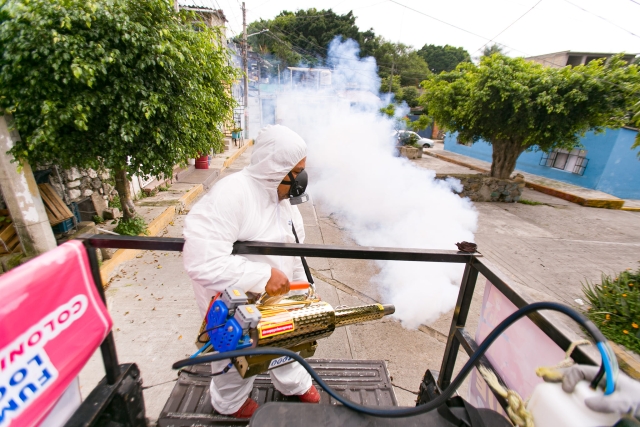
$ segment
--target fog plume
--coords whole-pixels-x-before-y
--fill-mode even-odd
[[[454,250],[456,241],[474,241],[477,216],[471,202],[454,194],[452,189],[461,186],[457,180],[435,180],[435,172],[416,166],[406,159],[394,156],[394,120],[382,115],[379,111],[386,96],[378,93],[380,83],[374,58],[358,58],[358,44],[351,40],[343,42],[335,39],[329,47],[328,64],[333,68],[330,86],[306,88],[294,84],[278,96],[276,121],[295,129],[308,143],[307,165],[310,172],[309,193],[316,203],[332,213],[338,222],[359,245],[372,246]],[[456,264],[378,261],[380,272],[374,279],[385,302],[396,305],[396,316],[407,328],[415,328],[421,324],[433,322],[441,315],[454,307],[464,266]]]

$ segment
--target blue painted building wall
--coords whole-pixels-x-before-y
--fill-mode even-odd
[[[631,150],[637,131],[630,129],[622,128],[620,129],[607,129],[603,134],[587,133],[581,140],[583,147],[587,152],[586,157],[590,160],[582,176],[571,172],[540,165],[543,152],[538,151],[525,152],[518,158],[516,169],[580,186],[605,192],[621,198],[634,199],[640,199],[640,160],[637,156],[638,150]],[[456,134],[447,134],[444,146],[445,150],[468,156],[489,162],[492,162],[492,146],[481,140],[470,146],[462,145],[457,143]]]

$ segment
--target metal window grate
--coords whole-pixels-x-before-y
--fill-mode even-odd
[[[578,156],[576,163],[573,169],[573,173],[578,175],[583,176],[586,168],[589,161],[590,160],[586,158],[581,156]]]
[[[571,168],[571,172],[578,175],[583,176],[588,163],[589,159],[583,156],[574,154],[560,153],[563,156],[558,157],[559,151],[554,151],[552,152],[543,152],[538,165],[543,166],[550,167],[562,170],[568,170],[566,167]],[[573,163],[573,168],[570,167]]]

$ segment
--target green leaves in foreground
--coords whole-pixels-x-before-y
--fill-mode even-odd
[[[129,219],[120,218],[117,225],[114,229],[114,232],[123,235],[136,236],[142,234],[148,234],[146,222],[142,217],[137,216]]]
[[[0,109],[13,114],[22,139],[11,151],[14,156],[34,164],[52,162],[63,167],[104,167],[114,170],[126,168],[128,172],[143,175],[171,174],[173,166],[221,144],[222,136],[220,126],[232,113],[233,101],[227,89],[237,76],[216,31],[194,22],[196,17],[185,12],[176,15],[169,0],[0,0]]]
[[[586,284],[583,288],[584,294],[590,305],[585,315],[591,319],[607,338],[635,352],[640,354],[640,269],[634,272],[630,269],[621,273],[615,278],[602,274],[602,284]]]

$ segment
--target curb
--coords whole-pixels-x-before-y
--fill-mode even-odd
[[[621,371],[622,370],[628,375],[636,380],[640,380],[640,359],[636,354],[635,358],[629,350],[625,350],[618,345],[611,341],[608,341],[612,348],[618,360]]]
[[[150,222],[147,228],[148,233],[154,236],[161,232],[166,227],[175,219],[176,214],[180,212],[190,205],[204,190],[203,184],[197,184],[179,198],[176,206],[169,206],[157,217]],[[107,286],[109,281],[114,274],[119,265],[134,258],[141,251],[133,249],[117,249],[114,253],[111,259],[104,262],[100,268],[100,272],[103,284],[103,288]]]
[[[254,140],[248,140],[245,144],[224,162],[220,172],[221,173],[227,168],[240,156],[248,149],[248,147],[254,144]]]
[[[461,161],[444,156],[431,152],[426,151],[423,153],[433,157],[445,161],[474,170],[479,172],[486,173],[490,172],[490,170],[476,166],[472,164]]]
[[[622,210],[634,212],[640,212],[640,207],[624,207],[624,206],[620,208]]]
[[[525,182],[526,186],[540,192],[550,195],[587,207],[614,209],[621,210],[624,204],[624,200],[618,199],[619,200],[599,199],[588,199],[558,190],[553,188],[530,182]]]
[[[551,195],[568,201],[574,203],[587,207],[603,208],[621,210],[640,211],[640,208],[636,208],[632,207],[624,208],[624,200],[620,199],[588,199],[550,187],[535,183],[526,181],[525,186],[545,194]],[[477,171],[485,173],[490,171],[466,162],[429,152],[424,152],[430,156]]]

